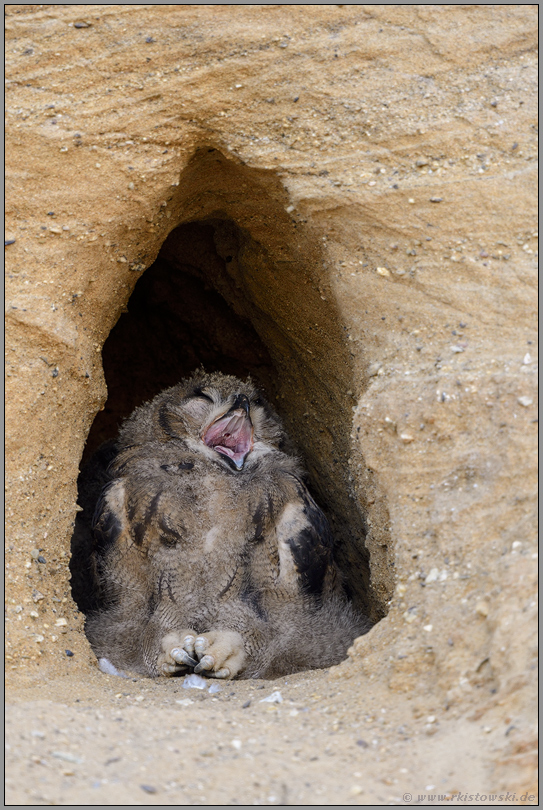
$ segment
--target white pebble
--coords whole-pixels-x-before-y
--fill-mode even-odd
[[[267,697],[259,701],[260,702],[277,703],[282,703],[283,701],[280,691],[274,691]]]
[[[390,272],[387,268],[383,267],[377,267],[376,270],[377,274],[378,274],[384,277],[388,277],[390,276]]]
[[[184,677],[183,686],[184,689],[188,689],[193,688],[201,690],[206,689],[207,685],[206,679],[201,676],[197,674],[192,673]]]
[[[524,407],[527,407],[533,404],[533,399],[527,396],[523,396],[518,398],[518,403]]]
[[[124,678],[128,677],[125,673],[119,670],[106,658],[100,658],[98,661],[98,667],[104,674],[116,676]]]
[[[57,751],[53,751],[52,756],[58,759],[66,761],[71,763],[75,763],[79,764],[83,762],[83,759],[69,752]]]
[[[532,363],[533,362],[531,357],[530,353],[526,353],[523,359],[523,363],[524,365],[528,365]]]

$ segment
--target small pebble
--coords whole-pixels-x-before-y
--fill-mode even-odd
[[[518,403],[524,407],[527,407],[533,404],[533,399],[527,396],[523,396],[518,398]]]
[[[431,632],[433,629],[433,625],[429,624],[424,626],[423,625],[423,629],[427,632]]]
[[[369,377],[371,377],[376,376],[382,367],[382,363],[378,361],[377,361],[370,364],[367,372]]]
[[[73,23],[73,27],[77,29],[82,29],[91,27],[91,24],[85,21],[77,21]]]
[[[390,272],[387,268],[383,267],[377,267],[376,270],[377,274],[378,274],[384,277],[388,277],[390,276]]]
[[[60,759],[68,762],[75,763],[79,764],[83,762],[83,759],[75,755],[68,752],[56,751],[52,752],[52,756],[58,759]]]
[[[15,243],[16,240],[14,239],[5,239],[5,246],[7,246]]]
[[[153,786],[145,784],[141,784],[140,787],[143,791],[150,794],[154,794],[157,793],[157,789]]]
[[[476,605],[475,609],[478,614],[485,618],[488,616],[489,611],[489,607],[487,603],[483,601],[479,601]]]
[[[69,657],[73,657],[74,655],[74,654],[71,650],[67,649],[65,651],[66,656]]]
[[[231,744],[236,750],[240,750],[242,746],[242,741],[238,739],[235,739],[231,741]]]
[[[124,678],[128,677],[125,673],[119,670],[106,658],[100,658],[98,661],[98,667],[104,674],[116,676]]]
[[[430,200],[430,202],[434,203],[438,203],[444,200],[440,197],[431,197]]]
[[[242,704],[242,708],[244,709],[250,707],[251,703],[251,700],[247,700],[246,702]]]
[[[523,363],[524,365],[528,365],[532,363],[533,362],[531,357],[530,353],[526,353],[523,359]]]
[[[432,568],[427,576],[425,580],[425,584],[428,584],[437,580],[439,575],[439,570],[436,568]]]
[[[457,345],[454,345],[450,347],[450,348],[453,353],[460,353],[464,352],[465,349],[461,346]]]
[[[260,700],[259,702],[276,703],[282,703],[283,701],[280,691],[273,691],[269,696],[265,698]]]
[[[192,673],[184,677],[183,686],[184,689],[197,689],[202,690],[206,689],[208,683],[205,678],[197,674]]]
[[[405,443],[410,443],[414,441],[414,438],[412,434],[407,432],[405,432],[400,434],[400,436],[401,440]]]

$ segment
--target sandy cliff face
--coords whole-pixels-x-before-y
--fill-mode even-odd
[[[47,675],[84,678],[94,665],[70,591],[68,566],[78,470],[87,440],[94,446],[135,406],[201,363],[233,373],[250,373],[269,391],[307,462],[316,493],[334,523],[352,595],[381,622],[354,644],[348,660],[331,674],[389,695],[432,694],[438,706],[483,712],[500,705],[529,717],[535,677],[536,291],[536,6],[108,6],[12,5],[7,7],[6,263],[7,281],[7,568],[8,672],[15,685]]]

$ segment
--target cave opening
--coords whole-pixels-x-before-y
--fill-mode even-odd
[[[353,485],[353,451],[358,467],[363,460],[353,450],[351,430],[355,383],[345,330],[326,283],[326,267],[317,238],[304,228],[304,223],[290,215],[283,187],[272,173],[257,172],[227,158],[214,148],[200,149],[180,177],[179,186],[167,201],[169,217],[177,224],[169,231],[154,261],[140,276],[129,299],[103,347],[102,358],[108,394],[104,409],[97,414],[88,436],[83,463],[103,441],[113,438],[123,420],[138,406],[202,367],[246,379],[249,375],[276,408],[307,471],[310,490],[329,519],[337,546],[337,558],[345,576],[346,588],[354,604],[376,622],[386,614],[391,588],[391,573],[382,559],[372,574],[366,538],[368,530],[363,499]]]

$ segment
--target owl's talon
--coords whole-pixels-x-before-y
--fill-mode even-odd
[[[220,679],[225,679],[231,677],[231,670],[227,667],[225,667],[215,672],[211,671],[207,673],[208,677]]]
[[[161,668],[163,673],[167,675],[172,674],[174,674],[180,670],[180,667],[177,665],[175,665],[164,663]]]
[[[183,647],[187,652],[190,656],[194,657],[195,653],[195,636],[192,634],[187,634],[183,640]]]
[[[184,649],[175,648],[170,651],[171,657],[179,664],[183,664],[193,668],[198,662],[191,657]]]
[[[193,649],[196,654],[200,657],[205,653],[205,651],[209,646],[209,641],[203,636],[198,636],[194,641]]]
[[[212,670],[215,664],[215,658],[211,655],[204,655],[200,660],[200,662],[194,668],[194,673],[198,674],[203,671]]]
[[[156,665],[159,674],[168,676],[186,672],[191,669],[197,664],[197,660],[190,655],[190,650],[193,650],[193,643],[197,633],[185,630],[179,633],[175,632],[169,633],[162,638],[161,643],[161,650],[158,655]]]

